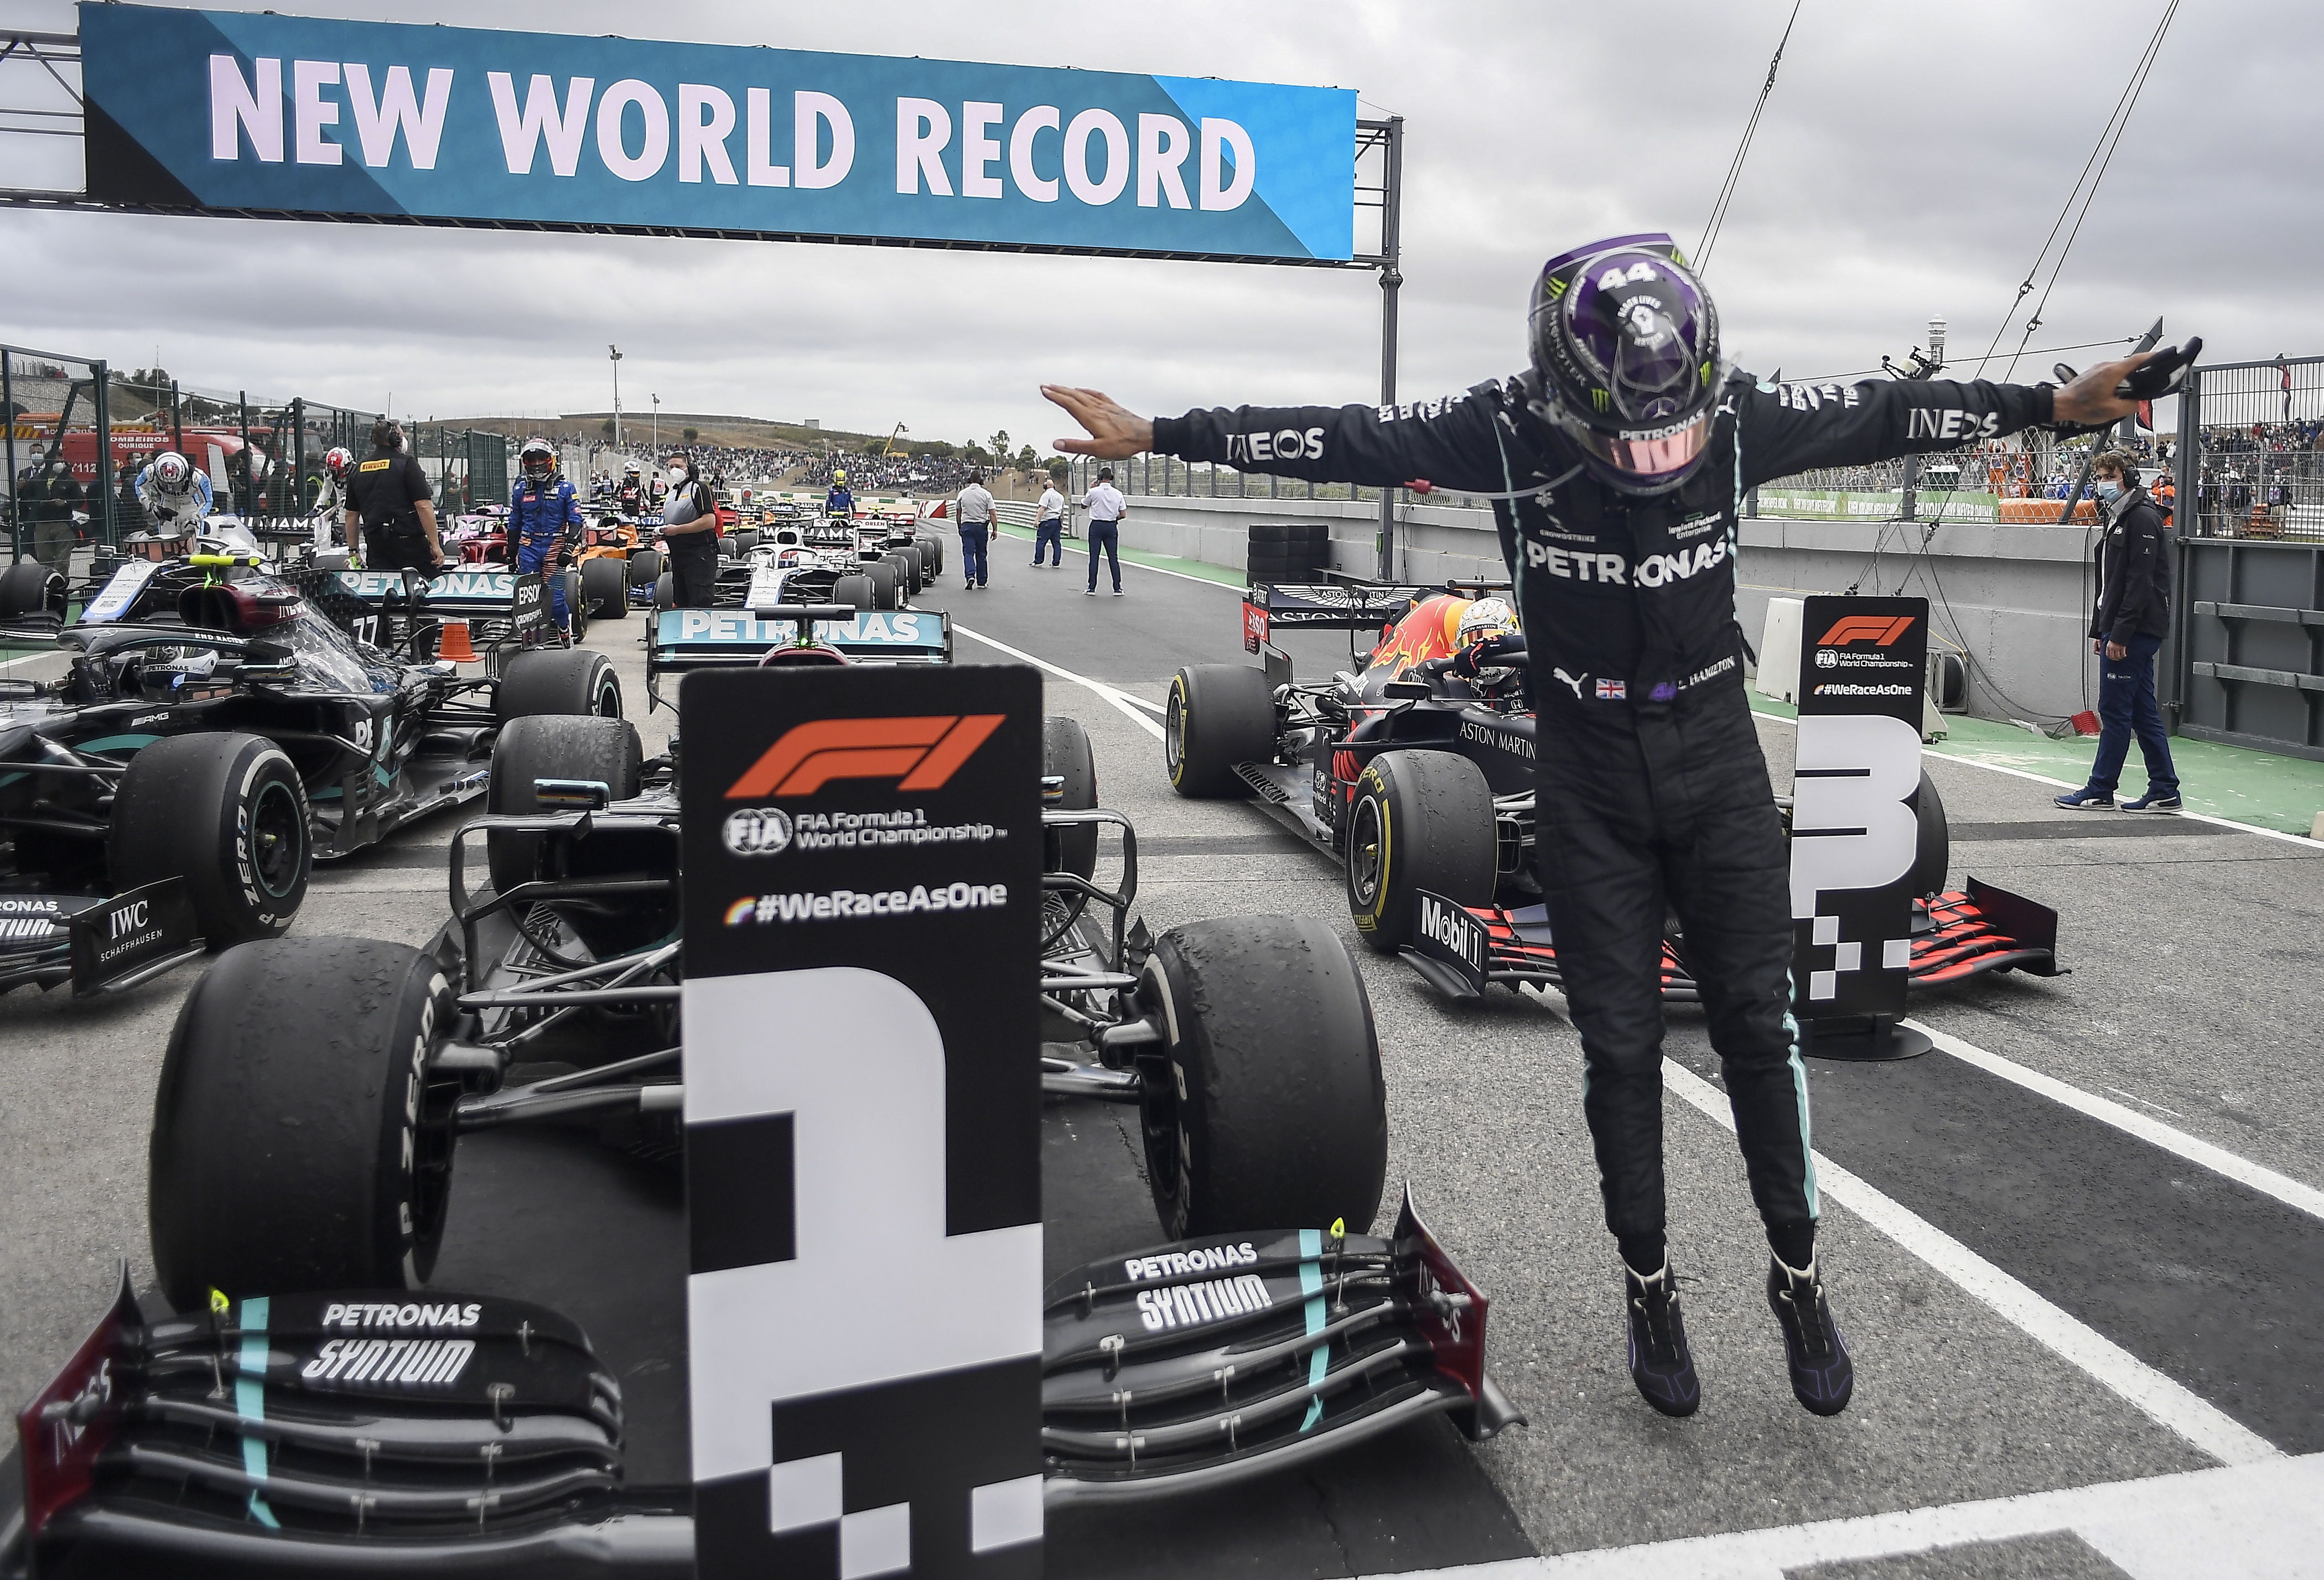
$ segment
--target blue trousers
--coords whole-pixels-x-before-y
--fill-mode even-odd
[[[2151,792],[2176,795],[2180,789],[2157,698],[2153,664],[2163,638],[2140,635],[2126,644],[2126,657],[2120,660],[2102,657],[2098,704],[2102,728],[2089,786],[2110,792],[2117,787],[2132,737],[2135,734],[2144,759]]]
[[[989,525],[983,522],[973,523],[962,522],[959,527],[964,581],[965,584],[984,585],[988,579],[987,553]]]
[[[1062,520],[1057,519],[1049,519],[1038,522],[1035,555],[1032,564],[1037,566],[1042,564],[1045,549],[1049,556],[1050,563],[1062,566]]]
[[[540,540],[520,539],[516,569],[521,574],[542,574],[546,579],[553,620],[558,630],[569,630],[571,622],[566,602],[564,579],[554,565],[554,553],[558,547],[558,539],[554,537]]]
[[[1093,591],[1097,584],[1100,556],[1102,551],[1110,564],[1113,591],[1119,592],[1121,588],[1119,556],[1119,522],[1091,519],[1088,547],[1089,569],[1088,589]]]

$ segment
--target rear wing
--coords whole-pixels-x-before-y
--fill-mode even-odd
[[[338,590],[375,611],[392,607],[398,612],[451,618],[512,617],[521,625],[543,619],[543,580],[540,574],[479,567],[447,569],[419,586],[416,600],[407,594],[407,578],[401,571],[339,571],[332,575]]]
[[[734,608],[657,610],[648,634],[647,670],[650,694],[659,675],[703,669],[754,666],[772,649],[798,645],[801,617],[812,627],[815,640],[858,662],[882,664],[947,664],[952,661],[953,638],[949,613],[934,610],[853,611],[829,607],[779,606],[763,612]]]
[[[1245,650],[1253,651],[1269,640],[1272,629],[1377,630],[1403,618],[1416,602],[1437,589],[1418,585],[1366,582],[1351,578],[1319,583],[1254,583],[1244,597]]]

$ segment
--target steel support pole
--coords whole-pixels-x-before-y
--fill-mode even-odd
[[[1400,201],[1403,116],[1391,115],[1387,120],[1386,177],[1383,192],[1380,278],[1382,307],[1380,403],[1385,409],[1395,406],[1397,394],[1398,291],[1403,279],[1400,268]],[[1380,492],[1380,510],[1377,542],[1377,575],[1385,582],[1397,577],[1394,508],[1396,490],[1384,484]]]
[[[113,463],[109,414],[109,374],[106,363],[99,361],[93,364],[95,414],[96,463],[93,481],[100,501],[97,515],[99,524],[99,540],[109,551],[116,543],[115,466]]]
[[[2190,574],[2194,560],[2181,540],[2203,533],[2200,498],[2200,367],[2188,369],[2179,397],[2177,452],[2173,458],[2176,499],[2165,541],[2172,553],[2176,574],[2172,606],[2172,629],[2165,649],[2158,657],[2158,678],[2162,692],[2160,702],[2171,733],[2176,734],[2183,714],[2190,676],[2187,666],[2191,656],[2187,638]]]
[[[0,410],[5,412],[6,426],[6,484],[8,491],[8,524],[12,563],[22,560],[22,553],[19,494],[20,483],[16,455],[15,434],[17,412],[13,395],[13,354],[0,349]]]

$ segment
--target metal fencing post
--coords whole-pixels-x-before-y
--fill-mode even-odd
[[[17,412],[14,397],[13,376],[13,354],[0,347],[0,410],[5,410],[6,424],[6,482],[8,492],[8,528],[13,563],[23,558],[18,495],[19,484],[15,442]]]
[[[93,483],[101,502],[97,512],[100,542],[110,551],[117,543],[115,515],[116,483],[114,475],[109,414],[109,374],[106,363],[100,360],[92,365],[95,386],[95,429],[96,456]]]
[[[242,448],[240,453],[242,479],[241,488],[234,501],[235,514],[246,516],[251,513],[252,501],[248,497],[255,487],[251,463],[247,395],[245,391],[238,391],[238,420]],[[230,489],[234,467],[228,465]]]
[[[2191,652],[2187,637],[2192,552],[2185,546],[2190,520],[2195,524],[2194,536],[2200,536],[2201,523],[2199,500],[2201,368],[2188,369],[2180,395],[2176,455],[2173,458],[2175,499],[2169,535],[2174,581],[2167,648],[2158,665],[2163,693],[2161,701],[2170,732],[2176,735],[2183,712],[2190,676]]]
[[[1380,285],[1382,290],[1381,405],[1390,409],[1396,404],[1397,351],[1397,303],[1402,277],[1400,267],[1400,199],[1403,117],[1390,115],[1387,124],[1387,175],[1383,192]],[[1378,534],[1378,577],[1391,581],[1395,576],[1394,505],[1392,490],[1382,488]]]

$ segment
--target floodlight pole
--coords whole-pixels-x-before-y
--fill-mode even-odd
[[[609,354],[613,366],[613,440],[617,454],[622,450],[622,413],[619,388],[619,363],[623,357],[617,345],[609,344]]]
[[[660,455],[660,446],[659,441],[659,394],[655,393],[650,396],[653,409],[652,425],[652,439],[653,452],[656,456]]]

